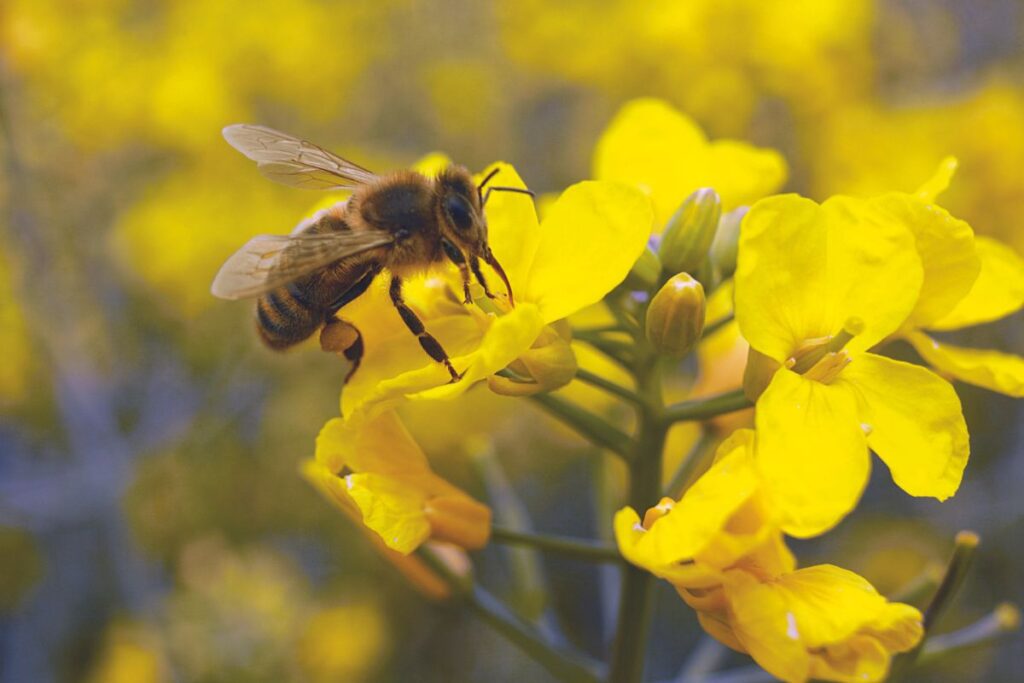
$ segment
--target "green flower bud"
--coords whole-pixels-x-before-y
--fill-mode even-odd
[[[626,286],[634,290],[642,290],[649,291],[657,287],[662,268],[658,255],[648,246],[634,265],[626,279]]]
[[[681,273],[669,279],[651,301],[646,316],[646,336],[657,352],[670,357],[681,357],[686,355],[695,345],[702,335],[705,319],[705,297],[702,284],[686,273]]]
[[[734,273],[736,266],[740,228],[743,219],[750,207],[741,207],[723,214],[719,222],[718,228],[710,249],[710,255],[714,270],[719,280],[728,279]]]
[[[717,193],[711,188],[702,188],[690,195],[671,218],[663,234],[659,255],[665,273],[696,272],[707,257],[716,233],[721,214],[721,202]]]

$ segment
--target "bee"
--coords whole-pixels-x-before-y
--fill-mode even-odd
[[[378,276],[390,277],[389,297],[405,325],[415,335],[426,354],[446,367],[453,383],[461,377],[443,348],[401,296],[404,279],[449,260],[460,269],[465,304],[470,304],[471,274],[490,298],[497,298],[488,287],[480,262],[488,264],[503,282],[509,304],[514,306],[513,292],[507,276],[488,245],[484,206],[493,190],[534,194],[522,188],[495,186],[485,188],[499,169],[495,169],[476,185],[467,168],[451,164],[432,179],[408,169],[379,175],[309,142],[263,126],[238,124],[222,129],[228,143],[257,164],[260,172],[269,179],[291,186],[310,189],[352,191],[351,197],[301,223],[290,235],[260,235],[251,239],[226,261],[212,283],[211,294],[224,299],[256,298],[256,327],[263,342],[272,349],[283,350],[305,340],[319,330],[322,348],[342,353],[351,364],[346,383],[358,368],[364,352],[362,335],[354,325],[336,317],[341,309],[364,293]]]

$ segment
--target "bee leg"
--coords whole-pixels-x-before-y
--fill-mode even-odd
[[[334,314],[344,306],[362,295],[368,288],[373,280],[381,269],[379,266],[373,266],[368,269],[360,278],[340,295],[336,300],[332,302],[328,308],[328,319],[333,318]]]
[[[364,346],[362,336],[358,329],[349,322],[333,318],[329,318],[320,333],[320,340],[321,348],[325,351],[340,354],[350,363],[350,368],[344,379],[346,385],[358,368],[364,353]]]
[[[462,375],[455,370],[447,354],[436,338],[426,331],[422,322],[411,308],[404,302],[401,291],[402,285],[401,279],[396,276],[392,276],[390,287],[390,296],[393,304],[398,311],[403,321],[409,329],[418,339],[421,346],[430,357],[437,362],[443,363],[450,374],[452,383],[458,381]]]
[[[480,266],[479,260],[475,256],[470,259],[470,266],[474,275],[483,288],[486,296],[491,299],[498,299],[497,295],[490,291]]]
[[[464,293],[464,304],[469,304],[472,300],[470,292],[470,274],[464,256],[458,248],[447,239],[442,239],[442,246],[447,256],[459,269],[462,277]]]

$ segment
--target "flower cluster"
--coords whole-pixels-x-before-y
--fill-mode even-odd
[[[628,504],[616,513],[613,526],[619,553],[630,563],[672,584],[709,633],[783,680],[881,681],[888,675],[892,654],[915,649],[925,631],[917,608],[887,601],[865,578],[830,564],[799,568],[784,538],[817,536],[831,529],[855,508],[867,483],[874,451],[904,492],[944,500],[957,492],[969,455],[967,426],[949,376],[1019,397],[1024,385],[1024,360],[1008,354],[954,347],[929,335],[1004,316],[1024,306],[1024,264],[1009,248],[982,238],[935,202],[952,177],[956,162],[948,159],[919,191],[864,198],[837,196],[820,203],[795,195],[771,195],[786,181],[786,165],[778,153],[734,141],[708,141],[695,124],[659,100],[638,100],[624,107],[596,146],[593,180],[573,185],[546,206],[542,221],[521,194],[496,194],[486,206],[490,245],[507,272],[516,304],[475,288],[471,305],[463,305],[455,273],[437,271],[409,281],[405,297],[463,375],[453,383],[445,369],[425,355],[390,307],[381,282],[341,312],[365,335],[366,357],[341,396],[341,415],[324,426],[304,473],[325,495],[362,526],[384,552],[422,586],[452,573],[465,575],[466,551],[484,547],[492,537],[490,508],[436,474],[394,410],[412,402],[454,399],[479,383],[504,396],[530,396],[585,437],[625,458],[632,480]],[[670,427],[679,421],[714,418],[754,405],[753,429],[739,428],[720,443],[710,467],[695,479],[688,463],[658,503],[663,451]],[[693,351],[705,375],[735,381],[733,394],[701,399],[698,385],[684,402],[666,407],[663,394],[672,391],[668,367]],[[602,413],[606,403],[581,405],[562,389],[575,377],[633,403],[638,413],[635,439]],[[883,354],[897,340],[906,340],[939,372]],[[413,552],[425,544],[448,549],[448,569],[423,565]],[[511,165],[493,165],[507,187],[525,187]],[[731,329],[726,344],[703,342],[711,326]],[[599,302],[604,306],[604,326],[585,328]],[[428,173],[447,161],[435,156],[419,166]],[[604,361],[576,352],[584,340]],[[616,366],[607,376],[588,368]],[[623,601],[632,600],[627,576]],[[717,357],[730,369],[712,369]],[[717,422],[718,433],[736,423]]]

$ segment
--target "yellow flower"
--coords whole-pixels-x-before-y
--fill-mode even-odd
[[[304,474],[323,494],[380,537],[387,547],[400,553],[409,554],[428,539],[449,542],[464,548],[476,549],[486,545],[490,532],[490,509],[431,471],[425,456],[393,412],[384,412],[372,418],[332,419],[325,425],[317,439],[315,460],[305,463]]]
[[[677,502],[667,498],[646,512],[642,522],[637,512],[628,506],[615,514],[614,529],[619,550],[627,560],[670,582],[679,589],[707,589],[721,584],[726,571],[738,565],[759,568],[773,576],[795,568],[794,559],[784,545],[772,504],[767,495],[754,465],[754,431],[738,430],[719,447],[714,464]]]
[[[656,229],[661,229],[687,196],[701,187],[712,187],[718,192],[726,210],[751,203],[779,189],[786,180],[787,166],[780,154],[773,150],[757,148],[742,142],[730,140],[709,141],[703,132],[692,120],[663,101],[646,98],[631,101],[622,108],[603,134],[596,147],[593,164],[594,176],[599,179],[626,182],[639,187],[651,196],[655,207]]]
[[[368,679],[368,672],[388,646],[388,631],[382,612],[383,606],[367,600],[321,609],[310,616],[296,642],[296,658],[307,680],[317,683],[329,683],[337,681],[355,681]]]
[[[1024,360],[1019,356],[996,351],[965,348],[938,341],[922,330],[949,331],[999,319],[1024,308],[1024,261],[1009,247],[991,238],[977,236],[970,245],[962,229],[957,250],[928,248],[918,234],[918,245],[925,268],[927,284],[929,268],[934,274],[933,281],[935,285],[930,292],[922,291],[921,300],[933,302],[932,314],[907,321],[899,335],[909,341],[926,361],[945,375],[995,391],[1017,397],[1024,396]],[[932,202],[948,185],[957,164],[954,158],[946,158],[935,175],[917,192],[922,201]],[[969,270],[971,265],[977,277],[966,284],[956,271]],[[950,262],[954,258],[959,265]]]
[[[913,606],[889,602],[866,580],[854,573],[832,565],[818,565],[794,571],[766,580],[741,569],[726,572],[722,587],[724,609],[700,615],[702,623],[709,632],[727,645],[749,653],[760,666],[773,675],[789,683],[800,683],[812,679],[854,683],[880,681],[886,679],[892,654],[911,650],[923,635],[922,616]]]
[[[825,532],[854,507],[867,481],[870,465],[867,446],[880,455],[898,485],[912,495],[945,499],[957,491],[969,453],[967,432],[957,396],[949,384],[925,368],[876,355],[866,351],[896,331],[912,315],[921,315],[933,302],[919,300],[919,294],[940,285],[923,266],[916,250],[915,235],[941,235],[949,215],[906,194],[863,200],[837,196],[820,205],[795,195],[771,197],[753,206],[743,223],[735,282],[736,319],[752,350],[748,370],[748,389],[758,380],[767,387],[757,400],[758,466],[775,494],[788,534],[805,537]],[[951,287],[971,282],[969,268],[951,278]],[[936,249],[950,246],[940,239],[933,240]]]
[[[509,277],[517,305],[512,310],[501,310],[499,302],[481,300],[481,307],[463,305],[440,274],[432,274],[411,285],[407,301],[446,350],[463,379],[453,384],[444,368],[425,355],[416,338],[405,329],[387,297],[383,280],[341,312],[342,317],[353,322],[364,334],[366,356],[342,395],[342,414],[347,417],[361,411],[375,412],[403,399],[453,398],[523,356],[526,367],[545,361],[542,353],[529,354],[546,326],[596,302],[623,280],[647,242],[651,219],[649,202],[636,190],[618,183],[589,181],[573,185],[562,194],[543,221],[539,223],[531,203],[520,195],[496,193],[487,204],[490,246]],[[512,167],[499,163],[502,185],[525,187]],[[564,352],[551,354],[557,367],[565,366]],[[556,334],[550,341],[560,344]]]

